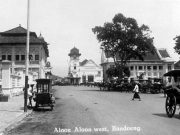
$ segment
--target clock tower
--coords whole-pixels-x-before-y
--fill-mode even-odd
[[[73,84],[78,84],[80,79],[79,72],[79,57],[82,55],[79,53],[79,49],[78,49],[75,47],[71,49],[69,54],[68,54],[70,57],[69,66],[69,70],[68,75],[70,79],[70,83]]]

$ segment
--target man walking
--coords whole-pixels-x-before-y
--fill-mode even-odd
[[[140,102],[141,100],[141,99],[139,95],[139,86],[137,82],[135,84],[134,91],[133,89],[134,94],[132,100],[135,100],[133,99],[138,98]]]

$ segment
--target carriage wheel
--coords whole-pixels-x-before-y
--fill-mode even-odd
[[[175,96],[171,94],[172,95],[168,95],[166,99],[166,105],[165,103],[166,110],[166,114],[167,112],[168,117],[170,117],[170,118],[174,116],[176,109],[176,97]]]

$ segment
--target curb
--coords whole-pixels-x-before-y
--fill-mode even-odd
[[[23,113],[12,121],[8,123],[6,127],[5,127],[0,130],[0,135],[5,135],[8,131],[12,129],[21,121],[26,117],[29,116],[32,112],[32,110],[28,110],[28,112],[25,112]]]

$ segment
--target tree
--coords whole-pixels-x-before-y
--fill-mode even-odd
[[[174,48],[176,53],[180,54],[180,36],[177,36],[174,38],[175,42],[175,47]]]
[[[118,77],[118,71],[115,67],[111,67],[107,69],[106,72],[106,74],[109,75],[107,76],[111,78],[112,77]]]
[[[101,44],[102,49],[104,49],[105,53],[109,54],[114,60],[115,66],[119,71],[119,76],[117,77],[123,78],[127,69],[127,64],[131,58],[137,58],[143,61],[143,56],[145,56],[147,52],[151,52],[152,53],[154,52],[153,39],[150,35],[151,31],[150,32],[149,27],[143,24],[143,25],[139,27],[135,19],[125,17],[123,14],[119,13],[120,14],[116,14],[112,20],[112,22],[106,22],[103,27],[99,26],[94,27],[92,30],[97,37],[97,39]]]
[[[120,70],[114,66],[109,68],[106,70],[106,72],[107,76],[112,79],[112,77],[119,77],[119,75],[121,71],[121,68]],[[130,75],[130,71],[128,67],[124,67],[123,76],[126,77],[124,76],[129,77]],[[120,77],[119,79],[121,79]]]

